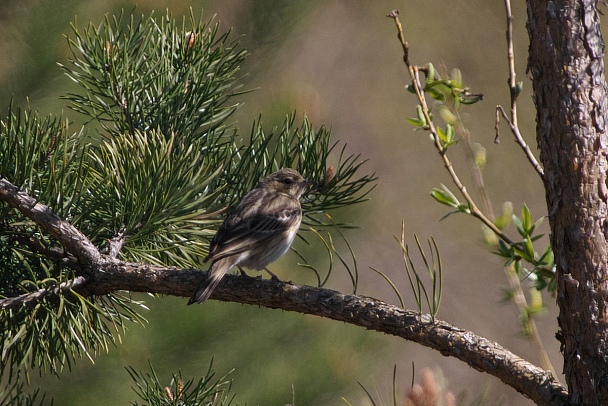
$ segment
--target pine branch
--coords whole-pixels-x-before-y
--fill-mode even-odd
[[[34,305],[46,298],[60,295],[69,297],[72,291],[78,291],[87,292],[85,285],[89,279],[84,276],[80,276],[51,288],[44,288],[36,291],[5,299],[0,300],[0,309],[5,310],[16,310],[20,307],[26,305]]]
[[[236,275],[228,275],[212,295],[212,299],[285,310],[318,316],[340,321],[403,338],[439,351],[444,355],[457,358],[475,369],[493,375],[540,405],[567,405],[567,391],[548,372],[528,362],[496,343],[473,333],[427,315],[397,307],[373,298],[345,294],[332,290],[299,285],[286,282]],[[200,281],[202,273],[198,271],[116,261],[109,261],[101,264],[95,271],[89,283],[73,285],[73,289],[79,294],[104,295],[122,290],[186,297],[190,297]],[[0,301],[1,308],[10,299]]]
[[[101,259],[100,253],[85,235],[69,223],[61,218],[46,206],[38,202],[32,197],[5,179],[0,179],[0,199],[5,201],[10,205],[32,220],[43,230],[61,242],[67,252],[73,255],[83,264],[92,265],[98,263]]]
[[[274,308],[333,319],[403,338],[440,351],[443,355],[456,357],[475,369],[489,373],[541,405],[567,405],[567,391],[549,373],[526,361],[494,342],[419,312],[403,309],[373,298],[343,294],[337,291],[257,278],[228,275],[212,295],[213,299]],[[80,263],[73,266],[78,274],[86,274],[88,279],[78,276],[72,281],[47,290],[30,293],[0,301],[0,309],[17,309],[23,304],[39,301],[50,296],[62,294],[68,290],[84,297],[103,296],[121,291],[140,292],[187,297],[198,287],[202,274],[198,271],[120,261],[100,253],[80,231],[57,215],[51,210],[6,180],[0,178],[0,198],[33,220],[42,229],[61,242],[66,250],[78,258]]]

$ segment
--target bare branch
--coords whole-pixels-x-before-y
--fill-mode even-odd
[[[80,276],[54,287],[45,289],[40,289],[36,291],[5,299],[0,300],[0,309],[5,310],[13,310],[23,306],[33,305],[45,298],[60,295],[69,295],[71,291],[76,291],[87,292],[85,285],[88,279],[87,277]]]
[[[507,29],[506,34],[508,50],[507,48],[507,54],[509,69],[509,77],[508,82],[510,90],[511,100],[511,110],[512,122],[515,127],[518,127],[517,118],[517,103],[516,103],[519,92],[516,91],[516,75],[514,57],[513,30],[513,16],[511,10],[511,5],[510,0],[505,0],[505,7],[507,23]]]
[[[541,178],[542,180],[544,177],[544,171],[529,147],[523,138],[520,131],[518,126],[510,119],[502,106],[498,105],[496,107],[496,123],[495,127],[496,131],[496,139],[498,139],[498,129],[500,117],[501,116],[505,119],[510,128],[512,133],[515,137],[517,143],[522,149],[525,153],[527,158]]]
[[[517,99],[521,89],[521,84],[517,85],[514,57],[513,28],[513,17],[511,9],[511,4],[510,0],[505,0],[505,7],[507,23],[506,37],[507,41],[507,54],[509,69],[509,76],[508,83],[510,91],[510,119],[504,110],[501,106],[496,106],[500,110],[504,118],[508,123],[517,143],[522,148],[531,164],[542,179],[544,179],[544,172],[528,146],[523,139],[518,126],[517,103]],[[498,133],[499,117],[497,113],[496,118],[496,136],[495,141],[498,140]]]

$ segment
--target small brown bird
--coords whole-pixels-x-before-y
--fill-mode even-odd
[[[261,179],[257,187],[250,191],[230,214],[215,235],[210,245],[209,254],[203,262],[212,261],[209,270],[189,301],[188,305],[195,302],[202,303],[206,301],[226,273],[236,265],[242,272],[242,267],[258,270],[265,270],[275,279],[279,279],[267,269],[267,265],[284,255],[290,247],[298,231],[302,217],[302,212],[299,199],[307,187],[315,183],[304,179],[295,169],[284,168]]]

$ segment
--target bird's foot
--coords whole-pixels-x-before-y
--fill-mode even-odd
[[[240,267],[238,267],[238,268],[240,275],[248,278],[251,278],[251,276],[250,276]]]
[[[272,272],[267,268],[264,268],[265,271],[270,275],[272,280],[279,281],[281,280]]]

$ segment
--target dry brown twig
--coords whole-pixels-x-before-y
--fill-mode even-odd
[[[505,0],[505,5],[507,24],[506,39],[507,37],[507,51],[509,70],[509,77],[508,81],[510,92],[510,118],[507,114],[504,108],[500,105],[496,105],[495,143],[499,142],[499,129],[500,117],[502,116],[509,126],[514,137],[517,143],[523,150],[527,158],[535,170],[542,180],[544,177],[544,172],[536,158],[523,138],[519,129],[517,111],[517,99],[521,89],[521,84],[516,83],[516,77],[514,53],[513,30],[513,18],[510,0]]]

